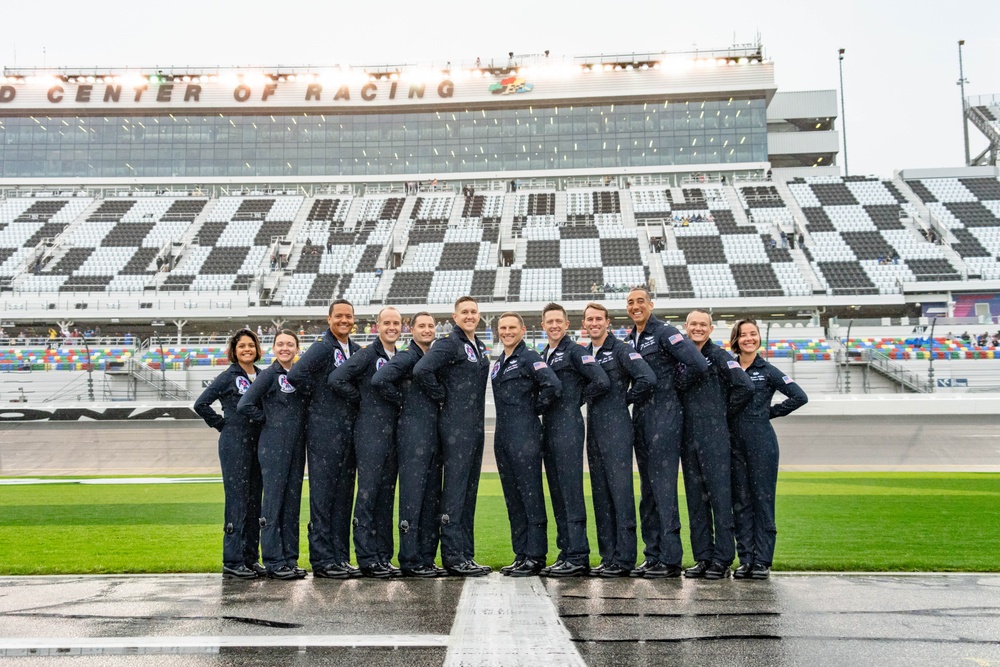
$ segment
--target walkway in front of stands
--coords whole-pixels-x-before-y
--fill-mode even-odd
[[[564,580],[512,579],[495,574],[481,579],[306,581],[232,581],[213,575],[0,577],[0,653],[6,664],[131,665],[351,664],[421,665],[603,665],[642,664],[827,665],[997,664],[1000,660],[1000,575],[870,574],[807,575],[777,573],[769,581],[607,580],[584,578]]]

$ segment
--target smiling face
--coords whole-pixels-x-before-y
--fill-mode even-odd
[[[758,327],[752,323],[743,323],[740,327],[738,338],[739,353],[742,355],[752,355],[756,353],[760,347],[760,337]]]
[[[379,337],[384,347],[391,349],[393,348],[400,335],[402,327],[401,317],[399,313],[395,308],[388,307],[379,312],[378,319]]]
[[[594,343],[595,347],[601,345],[606,337],[608,332],[609,320],[604,311],[593,307],[588,307],[584,313],[583,327],[587,332],[590,338]]]
[[[346,341],[352,330],[355,324],[353,307],[347,304],[340,303],[334,305],[332,310],[329,314],[327,319],[331,332],[342,342]]]
[[[236,341],[235,348],[235,356],[239,364],[245,367],[253,365],[258,358],[257,343],[248,335],[243,335]]]
[[[638,327],[644,327],[649,318],[652,313],[653,307],[653,303],[646,290],[633,290],[628,294],[627,301],[627,311],[629,316]]]
[[[435,322],[434,318],[428,315],[422,315],[414,319],[411,329],[413,340],[423,347],[428,346],[436,338]]]
[[[552,309],[543,314],[542,326],[546,333],[551,347],[558,343],[566,334],[568,330],[569,322],[567,317],[563,311],[559,309]]]
[[[692,311],[688,316],[686,320],[685,327],[688,337],[700,349],[709,338],[714,329],[712,324],[710,315],[699,311]]]
[[[465,300],[458,304],[452,318],[462,331],[471,339],[475,332],[480,320],[480,315],[477,302],[470,300]]]
[[[525,335],[526,329],[516,317],[511,316],[501,317],[498,323],[498,336],[504,346],[505,350],[513,350],[521,341]]]
[[[275,357],[284,368],[290,368],[293,360],[299,351],[299,346],[297,341],[293,336],[283,333],[279,333],[275,338],[272,348]]]

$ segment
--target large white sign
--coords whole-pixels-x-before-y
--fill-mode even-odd
[[[151,78],[114,78],[92,77],[68,81],[52,77],[30,77],[22,81],[7,80],[0,85],[0,116],[12,111],[47,113],[84,112],[105,113],[109,110],[155,110],[167,113],[197,113],[209,110],[250,108],[267,114],[269,109],[305,111],[345,108],[357,111],[365,108],[440,105],[492,104],[577,103],[617,99],[637,101],[688,95],[694,97],[747,94],[771,96],[775,89],[772,64],[757,64],[677,71],[659,70],[581,73],[528,72],[500,77],[418,79],[404,74],[398,78],[377,80],[303,76],[294,80],[274,80],[264,76],[199,77]]]

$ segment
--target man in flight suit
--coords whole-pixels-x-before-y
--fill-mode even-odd
[[[429,313],[421,312],[412,318],[412,341],[407,349],[398,353],[371,378],[372,385],[380,395],[400,408],[396,431],[397,452],[399,472],[399,565],[404,576],[427,578],[447,573],[434,565],[439,539],[439,512],[441,489],[441,459],[437,428],[439,405],[412,378],[413,369],[435,340],[435,320]]]
[[[557,577],[584,576],[589,572],[589,545],[586,528],[586,511],[583,489],[583,458],[585,427],[581,411],[582,404],[606,393],[611,386],[607,375],[590,355],[567,335],[569,320],[565,308],[552,302],[543,309],[542,324],[549,341],[542,356],[562,384],[562,394],[543,415],[543,458],[557,529],[558,558],[552,566],[543,569],[541,575]]]
[[[684,571],[685,577],[715,580],[729,576],[731,563],[735,557],[734,524],[731,490],[731,468],[729,416],[738,413],[753,396],[753,384],[738,362],[710,339],[713,328],[710,312],[696,308],[688,314],[685,326],[688,337],[700,351],[709,365],[708,372],[689,381],[685,367],[678,378],[685,418],[681,456],[692,549],[696,565]]]
[[[441,508],[441,548],[443,564],[450,573],[457,576],[481,576],[489,573],[492,569],[474,562],[474,517],[484,444],[485,394],[490,365],[486,347],[475,334],[480,318],[478,304],[472,297],[462,296],[456,302],[453,317],[456,325],[449,336],[439,340],[413,368],[413,378],[440,407],[438,430],[444,466]]]
[[[338,299],[330,305],[327,318],[329,329],[305,351],[288,373],[289,382],[308,397],[305,434],[309,477],[310,520],[308,530],[310,559],[315,577],[341,579],[360,575],[358,569],[350,565],[350,536],[355,476],[355,460],[353,446],[353,426],[356,415],[355,407],[333,392],[327,383],[328,376],[361,348],[349,337],[354,325],[354,307],[348,300]]]
[[[609,333],[609,311],[601,304],[591,303],[585,307],[583,325],[591,340],[587,350],[609,377],[611,388],[608,393],[593,399],[587,408],[587,455],[601,564],[591,572],[591,576],[614,577],[627,577],[635,567],[637,546],[634,484],[633,479],[633,427],[628,405],[646,397],[656,386],[656,377],[638,352]]]
[[[680,362],[685,365],[692,379],[708,370],[708,364],[697,348],[674,327],[659,321],[653,314],[653,301],[647,289],[639,288],[631,291],[627,298],[627,311],[635,326],[625,341],[634,348],[650,366],[657,378],[656,389],[649,397],[636,403],[633,411],[634,445],[641,486],[640,521],[646,559],[631,576],[655,578],[680,576],[683,553],[680,537],[677,482],[683,427],[683,409],[675,387],[677,367]]]
[[[344,364],[331,373],[328,380],[334,391],[359,408],[354,430],[354,446],[357,463],[358,486],[353,520],[355,550],[362,575],[373,578],[382,578],[401,574],[390,562],[393,555],[393,511],[397,473],[395,434],[398,407],[380,396],[372,385],[371,378],[395,356],[395,344],[401,332],[401,316],[394,307],[385,307],[377,314],[378,338],[370,345],[357,352]]]
[[[491,374],[496,410],[495,454],[511,528],[512,545],[515,555],[515,563],[500,570],[506,575],[517,577],[537,575],[545,565],[547,546],[547,523],[542,482],[542,424],[538,417],[560,394],[561,384],[554,373],[534,350],[529,349],[524,343],[525,326],[519,313],[507,312],[499,317],[497,334],[505,349],[492,367]]]

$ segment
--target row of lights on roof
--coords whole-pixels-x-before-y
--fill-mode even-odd
[[[20,76],[0,76],[0,83],[21,84],[31,81],[77,83],[114,83],[127,82],[136,83],[145,80],[151,83],[172,82],[176,81],[196,83],[219,81],[219,75],[182,75],[157,73],[146,76],[134,75],[119,76],[115,75],[47,75],[30,77]],[[639,62],[597,63],[581,65],[578,71],[585,73],[641,70],[661,70],[661,63],[657,61]],[[765,60],[758,54],[748,57],[704,58],[693,59],[678,63],[689,67],[700,68],[760,64]],[[457,72],[464,78],[502,77],[512,75],[526,74],[535,69],[526,67],[506,67],[502,68],[479,68]],[[263,76],[274,82],[317,82],[322,76],[317,73],[293,74],[267,74]],[[358,73],[370,81],[389,80],[399,80],[402,75],[400,71],[387,71]],[[447,78],[452,75],[448,69],[429,73]],[[238,77],[245,76],[241,72]]]

